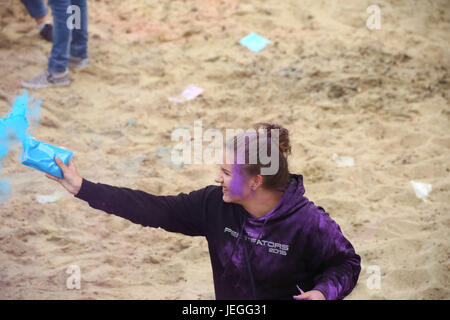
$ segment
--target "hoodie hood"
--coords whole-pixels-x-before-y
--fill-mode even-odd
[[[270,221],[274,221],[286,218],[287,216],[291,215],[307,204],[309,200],[304,196],[305,190],[303,183],[303,176],[296,174],[291,174],[289,182],[287,187],[284,192],[282,197],[279,202],[272,211],[263,216],[259,218],[256,218],[247,213],[249,225],[253,225],[266,224]]]

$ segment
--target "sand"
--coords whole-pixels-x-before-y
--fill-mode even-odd
[[[363,267],[358,284],[347,299],[449,299],[450,121],[449,95],[450,39],[450,5],[448,1],[376,1],[381,7],[381,30],[369,30],[366,25],[368,1],[271,0],[263,1],[140,1],[101,0],[89,3],[90,35],[89,49],[92,65],[87,69],[71,71],[71,87],[34,91],[35,96],[43,100],[40,125],[32,132],[37,139],[74,150],[76,167],[82,176],[92,181],[134,188],[161,195],[188,192],[213,183],[217,167],[208,165],[173,166],[167,155],[175,143],[169,137],[173,130],[183,127],[193,130],[194,120],[202,120],[203,129],[248,128],[253,122],[268,121],[279,123],[290,130],[293,152],[290,162],[291,171],[304,175],[307,197],[328,211],[361,256]],[[0,177],[9,179],[11,191],[7,200],[0,204],[0,299],[214,299],[211,265],[205,240],[143,227],[91,208],[85,203],[68,194],[54,203],[39,204],[35,197],[63,190],[58,184],[45,178],[44,174],[19,164],[17,147],[3,159]],[[45,70],[51,45],[41,40],[20,2],[2,0],[0,4],[0,117],[4,117],[21,89],[20,82]],[[254,31],[272,41],[261,52],[255,53],[238,44],[238,40]],[[168,97],[178,97],[190,83],[205,89],[202,95],[191,101],[179,104],[168,101]],[[66,269],[71,265],[79,266],[81,273],[81,290],[68,290]],[[409,180],[433,184],[426,203],[416,197]],[[355,159],[354,167],[337,167],[332,157],[334,153]],[[380,288],[372,286],[371,270],[380,270]]]

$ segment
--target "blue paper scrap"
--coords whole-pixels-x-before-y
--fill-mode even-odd
[[[258,52],[264,48],[270,41],[259,35],[255,33],[250,33],[250,34],[241,39],[239,42],[241,45],[245,46],[251,50],[255,52]]]

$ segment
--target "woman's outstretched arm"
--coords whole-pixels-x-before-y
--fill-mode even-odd
[[[206,211],[204,203],[207,188],[191,192],[190,194],[186,194],[182,193],[176,196],[157,196],[139,190],[117,187],[99,183],[94,183],[81,177],[71,159],[67,167],[60,159],[56,158],[56,162],[63,172],[63,179],[46,174],[47,177],[60,183],[65,189],[76,197],[85,201],[93,208],[128,219],[134,223],[152,227],[160,227],[168,231],[180,233],[193,236],[198,236],[205,235],[205,227]]]

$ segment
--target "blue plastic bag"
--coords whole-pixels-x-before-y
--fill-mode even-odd
[[[34,139],[28,136],[25,141],[23,148],[24,150],[21,157],[21,163],[32,168],[48,173],[59,178],[64,178],[61,170],[58,166],[55,161],[55,155],[63,162],[64,162],[67,166],[74,152],[57,147],[51,145]]]

